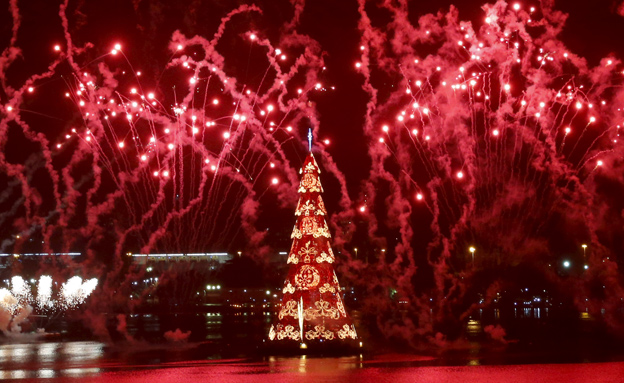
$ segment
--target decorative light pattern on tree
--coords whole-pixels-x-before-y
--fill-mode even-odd
[[[357,333],[344,307],[341,296],[341,290],[333,266],[335,259],[329,240],[331,236],[325,218],[327,213],[320,194],[323,190],[319,178],[320,170],[311,152],[306,159],[301,171],[302,177],[299,189],[300,197],[295,213],[297,220],[291,236],[293,242],[287,262],[290,266],[287,278],[284,283],[282,305],[277,321],[269,331],[269,340],[289,340],[300,341],[357,339]]]
[[[307,265],[303,265],[295,277],[295,284],[299,289],[303,290],[307,290],[315,288],[318,284],[320,280],[320,276],[319,273],[314,266]]]

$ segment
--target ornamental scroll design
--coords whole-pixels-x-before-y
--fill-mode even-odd
[[[333,332],[329,330],[325,330],[325,327],[322,325],[318,325],[314,327],[314,330],[311,330],[307,331],[305,336],[307,340],[312,340],[320,337],[328,340],[332,340],[335,337]]]
[[[295,215],[296,216],[302,216],[300,215],[308,216],[313,212],[317,215],[322,215],[324,214],[319,214],[318,211],[317,207],[309,200],[308,199],[304,205],[300,203],[296,210]]]
[[[305,173],[302,177],[299,190],[298,188],[298,193],[313,192],[322,192],[322,188],[320,183],[317,177],[313,174],[309,173]]]
[[[357,338],[357,334],[354,325],[348,326],[350,325],[344,324],[346,325],[343,325],[342,329],[338,330],[337,332],[339,339],[343,339],[350,338],[355,339]]]
[[[314,246],[310,247],[311,241],[308,241],[305,245],[305,246],[300,248],[298,254],[300,258],[298,259],[303,259],[304,264],[305,263],[310,263],[312,258],[318,254],[318,250]]]
[[[304,310],[303,316],[305,320],[310,321],[315,319],[319,317],[325,317],[333,319],[340,319],[340,314],[337,308],[330,307],[330,302],[321,300],[314,303],[317,308],[309,308]]]
[[[306,290],[311,289],[317,286],[320,280],[320,275],[318,271],[315,267],[309,265],[305,265],[301,267],[299,273],[295,277],[295,284],[302,290]]]
[[[298,306],[296,301],[292,300],[290,300],[285,303],[282,307],[279,313],[278,317],[281,321],[285,316],[291,316],[295,318],[293,319],[297,319],[299,318],[298,313]]]
[[[316,215],[326,215],[327,213],[324,203],[320,195],[318,195],[317,200],[318,209],[315,212]]]
[[[320,170],[317,170],[317,168],[316,163],[309,162],[305,167],[305,173],[313,173],[316,169],[320,175]]]
[[[318,238],[322,236],[327,238],[331,238],[331,233],[330,235],[329,229],[326,223],[327,222],[323,222],[323,227],[319,228],[317,232],[312,235],[316,238]]]
[[[336,303],[338,310],[342,315],[344,317],[348,316],[347,315],[342,300],[338,294],[337,296],[337,303]]]
[[[269,332],[269,338],[271,341],[275,339],[276,335],[275,330],[273,325],[272,324]]]
[[[285,326],[284,330],[279,330],[276,332],[276,336],[278,340],[281,340],[287,338],[294,340],[300,340],[300,332],[296,330],[295,330],[294,326],[290,325],[286,325],[288,326]]]
[[[291,252],[288,258],[287,263],[288,264],[298,264],[299,260],[299,259],[296,254],[292,253]]]
[[[300,224],[302,234],[305,235],[312,235],[316,233],[318,231],[319,227],[318,223],[315,217],[303,217],[301,220],[301,226]]]
[[[302,238],[302,234],[300,230],[295,226],[291,235],[291,239],[300,239]]]
[[[311,235],[315,238],[323,237],[330,238],[331,236],[329,232],[329,228],[324,220],[321,225],[315,217],[304,217],[301,221],[301,235]]]
[[[335,288],[328,283],[326,283],[318,289],[320,293],[325,293],[329,292],[331,293],[335,293]]]
[[[331,247],[329,250],[331,256],[324,252],[323,252],[316,258],[316,262],[319,263],[325,262],[329,263],[333,263],[334,262],[334,258],[332,253],[331,255]]]
[[[283,294],[289,293],[292,294],[295,292],[295,288],[294,287],[289,281],[286,286],[283,289]]]

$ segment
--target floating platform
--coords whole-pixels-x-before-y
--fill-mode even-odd
[[[316,340],[303,343],[294,341],[274,341],[266,340],[262,345],[261,352],[266,355],[303,355],[326,356],[343,356],[358,355],[365,352],[364,343],[358,340],[338,341]]]

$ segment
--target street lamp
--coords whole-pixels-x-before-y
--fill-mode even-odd
[[[583,244],[581,245],[583,249],[584,260],[585,258],[586,260],[586,250],[588,246],[586,245],[588,244]]]
[[[357,259],[358,255],[358,249],[356,248],[354,248],[355,256]]]
[[[476,250],[475,247],[471,246],[470,248],[469,246],[469,250],[471,254],[473,268],[474,266],[474,254]]]

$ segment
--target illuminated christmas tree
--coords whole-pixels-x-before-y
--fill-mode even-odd
[[[330,244],[331,237],[325,218],[327,214],[321,195],[323,190],[319,178],[320,170],[311,152],[306,158],[300,172],[302,176],[299,189],[300,197],[295,213],[296,223],[291,236],[293,241],[287,262],[290,265],[288,275],[284,283],[282,305],[276,323],[270,327],[269,337],[270,341],[296,341],[303,344],[313,341],[355,340],[357,336],[355,328],[345,309],[341,296],[341,290],[334,268],[335,257]]]

